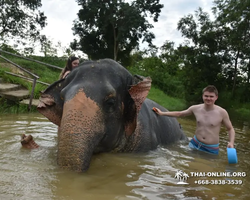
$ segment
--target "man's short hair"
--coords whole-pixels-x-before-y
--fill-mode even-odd
[[[218,92],[217,88],[213,85],[209,85],[202,90],[202,94],[207,91],[208,92],[215,93],[216,96],[218,96]]]

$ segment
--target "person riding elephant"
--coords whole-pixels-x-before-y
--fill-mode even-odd
[[[63,68],[61,73],[60,74],[59,79],[65,78],[71,71],[79,65],[79,58],[75,56],[71,55],[73,56],[70,56],[67,60],[66,66]]]
[[[152,111],[152,107],[157,107],[165,111],[166,109],[150,99],[146,98],[151,87],[151,79],[148,77],[144,77],[132,74],[118,63],[110,59],[105,59],[96,61],[87,61],[81,64],[76,68],[65,78],[57,81],[48,87],[41,95],[38,107],[38,111],[59,127],[58,134],[58,163],[61,167],[76,171],[86,171],[90,165],[92,155],[96,153],[107,152],[145,152],[156,149],[158,145],[165,145],[170,144],[187,139],[177,120],[170,117],[162,118]]]

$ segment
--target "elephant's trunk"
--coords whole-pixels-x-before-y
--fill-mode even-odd
[[[63,110],[63,114],[61,124],[58,135],[58,163],[61,167],[80,172],[85,171],[89,168],[90,162],[94,149],[102,138],[104,133],[104,124],[102,115],[100,109],[94,101],[89,98],[87,98],[83,92],[79,92],[74,98],[69,101],[65,102]]]

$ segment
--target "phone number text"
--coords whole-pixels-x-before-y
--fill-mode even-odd
[[[218,179],[220,180],[195,180],[194,183],[200,185],[210,185],[208,184],[215,185],[239,185],[243,184],[243,181],[241,180],[222,180]]]

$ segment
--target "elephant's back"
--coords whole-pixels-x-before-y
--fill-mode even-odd
[[[149,99],[146,99],[143,104],[140,112],[138,117],[140,122],[146,130],[145,133],[149,135],[148,137],[150,137],[152,142],[158,145],[159,144],[171,144],[180,140],[185,139],[185,136],[183,130],[182,130],[180,125],[176,118],[173,117],[161,116],[155,113],[151,108],[156,107],[163,111],[167,111],[167,109],[153,101]]]

